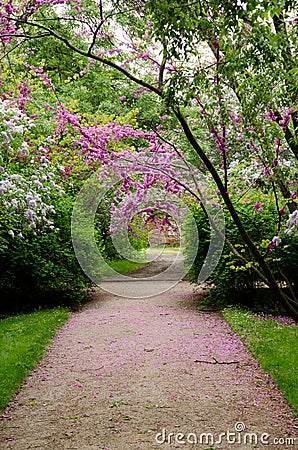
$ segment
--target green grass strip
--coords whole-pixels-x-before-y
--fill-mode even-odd
[[[263,369],[271,375],[277,385],[282,391],[287,401],[294,409],[298,414],[298,385],[297,381],[298,365],[297,349],[298,347],[298,327],[286,325],[273,320],[268,320],[260,317],[248,311],[233,307],[227,308],[223,311],[223,316],[240,338],[259,361]]]
[[[32,370],[45,352],[49,343],[56,333],[59,328],[65,323],[69,316],[69,311],[66,309],[59,308],[51,310],[43,310],[29,314],[20,315],[7,318],[0,320],[0,412],[4,409],[23,381]]]
[[[145,263],[140,263],[127,260],[120,260],[118,261],[110,261],[108,262],[109,266],[113,268],[116,271],[121,274],[129,273],[130,271],[138,269],[145,266],[147,264]]]

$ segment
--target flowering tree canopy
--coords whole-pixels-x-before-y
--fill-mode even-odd
[[[297,34],[295,2],[255,1],[172,2],[151,0],[112,1],[56,0],[25,1],[3,0],[0,6],[0,35],[3,57],[8,59],[12,53],[21,52],[22,65],[59,97],[59,88],[56,81],[61,66],[49,48],[53,47],[75,63],[71,76],[72,80],[80,79],[100,65],[113,80],[118,76],[119,105],[129,106],[139,99],[152,102],[158,116],[146,121],[144,129],[118,123],[84,123],[79,114],[72,114],[61,102],[51,109],[58,123],[56,135],[67,134],[69,126],[76,130],[77,136],[73,143],[86,157],[86,163],[96,160],[99,164],[110,165],[116,160],[133,161],[147,174],[140,180],[130,178],[127,171],[122,171],[123,188],[128,192],[137,192],[133,197],[135,202],[158,183],[162,183],[165,190],[191,196],[204,205],[196,189],[195,179],[186,186],[173,171],[173,161],[183,160],[187,164],[189,160],[205,175],[212,179],[214,187],[214,200],[222,204],[236,225],[251,259],[244,259],[230,241],[229,246],[243,264],[248,264],[270,288],[275,298],[297,318],[297,303],[294,280],[283,279],[289,289],[285,294],[267,263],[267,255],[283,242],[283,233],[294,233],[297,228],[296,200],[297,191],[298,128],[297,85]],[[271,193],[271,200],[276,208],[276,231],[269,238],[265,251],[260,250],[245,227],[237,206],[247,190],[253,188]],[[254,212],[264,214],[265,202],[260,198],[254,198]],[[150,161],[163,170],[148,172],[150,164],[145,156],[150,154]],[[12,94],[5,92],[2,99],[9,99]],[[112,147],[122,141],[121,149]]]

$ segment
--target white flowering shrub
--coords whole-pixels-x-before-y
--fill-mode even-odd
[[[26,140],[25,134],[27,130],[33,127],[33,121],[25,114],[6,100],[0,102],[0,205],[1,239],[13,238],[17,235],[23,237],[26,233],[35,232],[38,228],[46,226],[52,228],[54,223],[50,218],[55,212],[51,199],[62,193],[61,188],[55,183],[55,175],[42,147],[38,148],[38,154],[30,154],[30,148]]]
[[[296,210],[290,214],[288,219],[286,223],[287,228],[286,231],[287,234],[291,234],[295,232],[298,233],[298,210]]]

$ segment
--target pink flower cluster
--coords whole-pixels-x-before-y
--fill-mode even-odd
[[[44,73],[44,68],[41,66],[38,68],[32,65],[29,65],[26,61],[23,63],[25,67],[30,68],[36,75],[38,77],[44,82],[46,86],[48,86],[50,90],[54,91],[55,89],[55,88],[52,82],[49,78],[48,74],[45,71]]]

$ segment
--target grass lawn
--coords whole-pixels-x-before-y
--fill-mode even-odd
[[[0,412],[4,409],[22,382],[35,366],[42,356],[51,340],[61,326],[65,323],[69,316],[69,312],[67,309],[58,308],[50,310],[43,310],[29,314],[14,316],[0,320]]]
[[[270,373],[276,383],[282,391],[289,404],[298,412],[298,385],[297,381],[298,365],[298,358],[297,354],[298,342],[298,327],[283,324],[273,320],[268,320],[260,317],[250,312],[237,308],[226,308],[223,312],[223,316],[245,344],[259,361],[262,367],[266,372]]]
[[[116,271],[121,274],[124,274],[137,269],[145,266],[146,264],[147,263],[132,262],[134,261],[124,260],[120,260],[118,261],[109,261],[108,263],[110,267],[111,267]]]

